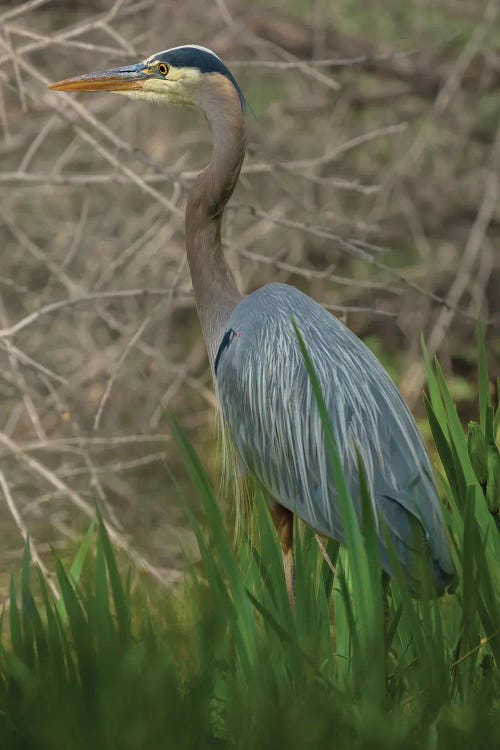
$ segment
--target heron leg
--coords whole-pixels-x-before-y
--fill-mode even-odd
[[[293,513],[284,507],[276,503],[271,507],[271,514],[280,540],[282,551],[285,580],[290,603],[293,610],[295,603],[295,578],[293,548]]]

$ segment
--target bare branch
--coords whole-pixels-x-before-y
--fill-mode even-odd
[[[0,469],[0,486],[4,495],[5,500],[10,512],[23,539],[25,544],[29,544],[31,557],[34,563],[38,566],[44,577],[47,584],[56,600],[61,596],[53,580],[51,574],[43,562],[39,554],[36,546],[33,540],[30,536],[11,494],[9,486],[4,474]]]
[[[145,297],[163,296],[167,297],[170,293],[170,289],[129,289],[127,290],[104,291],[91,293],[77,297],[62,300],[45,305],[22,319],[15,324],[0,330],[0,338],[13,336],[45,315],[51,314],[66,307],[72,307],[84,303],[93,302],[106,299],[120,299],[134,297]]]
[[[32,471],[41,477],[56,489],[66,495],[71,502],[86,516],[91,520],[95,520],[96,514],[92,505],[65,483],[52,471],[35,459],[24,452],[4,433],[0,432],[0,443]],[[104,521],[107,533],[115,545],[126,553],[140,569],[148,573],[164,586],[170,586],[170,580],[163,575],[161,571],[131,547],[125,537],[114,529],[110,524]]]
[[[113,384],[118,376],[124,362],[128,355],[142,335],[146,327],[151,320],[151,316],[147,316],[127,344],[124,349],[112,371],[105,388],[97,410],[95,415],[93,428],[96,432],[99,427],[101,418],[107,401],[110,395]]]

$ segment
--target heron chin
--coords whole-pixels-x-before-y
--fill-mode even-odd
[[[255,478],[267,495],[282,548],[287,589],[293,602],[294,578],[293,555],[293,513],[323,535],[344,542],[344,529],[318,409],[293,327],[293,320],[304,339],[322,389],[349,489],[361,524],[362,520],[358,458],[362,459],[377,527],[381,565],[391,575],[391,546],[415,595],[422,589],[419,574],[421,558],[427,560],[433,586],[438,596],[451,586],[455,578],[442,513],[428,457],[413,418],[393,382],[373,354],[347,327],[304,293],[286,284],[270,283],[248,295],[241,295],[222,251],[221,225],[224,208],[233,193],[245,154],[245,99],[233,75],[214,51],[189,44],[160,52],[132,65],[66,79],[50,86],[59,91],[109,91],[147,102],[191,105],[204,111],[213,135],[212,159],[195,180],[188,196],[185,221],[187,254],[197,309],[215,382],[224,425],[245,470]]]

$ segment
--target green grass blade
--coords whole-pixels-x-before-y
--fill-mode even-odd
[[[424,340],[421,341],[426,373],[427,386],[429,390],[430,402],[431,402],[433,411],[439,424],[444,427],[447,423],[446,412],[439,385],[438,381],[434,372]]]
[[[215,498],[208,478],[194,449],[187,439],[183,431],[175,421],[171,419],[172,432],[182,452],[190,475],[197,489],[209,526],[213,548],[216,549],[231,589],[231,594],[234,599],[242,626],[241,634],[244,638],[248,654],[254,652],[256,635],[255,623],[250,602],[247,596],[243,579],[235,556],[232,549],[230,538],[224,525],[221,513]],[[186,508],[200,544],[201,530],[193,514]]]
[[[72,581],[77,587],[80,581],[82,572],[95,534],[96,524],[93,522],[89,527],[82,542],[79,547],[69,571],[69,576]]]
[[[486,418],[487,408],[491,406],[487,361],[487,357],[484,342],[484,338],[481,321],[478,321],[477,332],[478,358],[478,376],[479,398],[480,425],[487,440],[490,434],[486,426]]]
[[[13,653],[20,658],[24,658],[24,651],[22,631],[15,581],[13,572],[10,577],[9,602],[10,635],[12,644]]]
[[[120,635],[123,644],[129,643],[131,638],[131,622],[130,603],[125,593],[119,572],[114,552],[107,533],[103,520],[99,517],[98,522],[99,538],[101,542],[113,597],[113,601]]]
[[[374,582],[374,568],[380,572],[376,559],[369,559],[355,509],[344,474],[336,441],[318,378],[303,338],[294,321],[292,321],[294,330],[316,402],[322,425],[325,444],[330,462],[342,520],[346,546],[349,551],[351,573],[353,582],[352,589],[359,641],[356,657],[359,661],[359,674],[366,673],[363,679],[363,688],[373,699],[384,700],[385,694],[385,650],[383,641],[382,618],[377,619],[377,614],[380,610],[380,584]],[[371,669],[367,672],[367,663],[371,663]]]
[[[95,523],[92,523],[86,533],[78,549],[69,571],[68,579],[73,586],[75,591],[79,584],[81,576],[95,532]],[[68,615],[65,607],[64,598],[60,597],[56,605],[59,617],[61,618],[62,623],[67,623]]]

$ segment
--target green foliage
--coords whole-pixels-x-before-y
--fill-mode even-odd
[[[190,571],[184,590],[172,596],[156,590],[150,604],[134,596],[122,575],[103,523],[89,531],[69,572],[56,560],[60,599],[54,602],[39,571],[33,569],[27,544],[19,581],[13,575],[0,646],[0,746],[4,749],[145,748],[231,748],[245,750],[286,747],[290,750],[460,748],[487,750],[500,744],[500,682],[496,665],[500,662],[498,561],[500,549],[492,487],[497,487],[495,434],[499,414],[493,414],[483,345],[479,348],[480,419],[465,436],[439,366],[428,366],[429,399],[425,400],[429,422],[444,470],[440,477],[454,558],[460,581],[456,594],[437,600],[431,596],[414,601],[394,558],[395,576],[389,587],[381,576],[372,509],[360,466],[363,510],[359,519],[354,512],[319,386],[303,340],[298,339],[322,417],[323,431],[347,533],[347,550],[330,541],[325,561],[312,531],[297,524],[295,533],[296,601],[292,609],[287,595],[279,543],[261,491],[256,486],[254,506],[256,537],[232,544],[214,492],[198,457],[179,426],[173,427],[199,502],[198,512],[189,511],[202,562]],[[169,617],[161,616],[160,597],[169,604]]]

